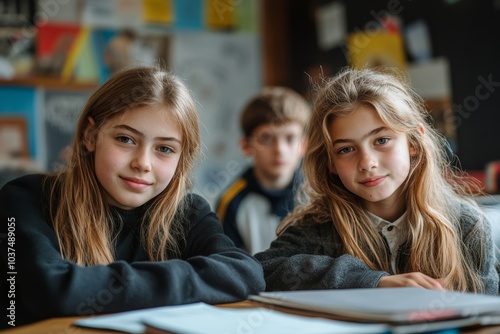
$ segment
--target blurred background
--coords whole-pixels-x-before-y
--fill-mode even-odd
[[[196,191],[213,203],[221,191],[242,172],[248,163],[238,150],[239,131],[238,124],[239,114],[246,101],[264,85],[281,85],[291,87],[312,101],[315,84],[323,77],[333,75],[344,66],[360,67],[393,66],[406,72],[414,89],[425,98],[436,126],[446,137],[462,168],[479,180],[488,192],[497,194],[500,150],[500,0],[146,0],[0,0],[0,186],[13,177],[27,173],[57,169],[63,164],[79,112],[89,94],[115,71],[125,66],[160,65],[172,71],[184,79],[195,96],[203,126],[204,158],[196,172]]]

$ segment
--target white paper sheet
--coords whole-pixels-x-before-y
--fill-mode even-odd
[[[320,318],[306,317],[287,314],[263,308],[242,308],[238,309],[220,308],[201,303],[179,306],[172,306],[120,313],[113,315],[102,316],[76,321],[75,325],[85,327],[116,330],[128,333],[143,333],[146,325],[156,328],[177,333],[188,333],[195,334],[232,333],[287,334],[292,333],[313,334],[341,333],[345,334],[364,333],[389,333],[389,328],[381,324],[361,324],[337,321]]]

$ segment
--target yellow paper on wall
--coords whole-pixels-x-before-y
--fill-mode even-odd
[[[347,41],[347,46],[350,65],[354,68],[371,68],[381,66],[397,67],[401,69],[406,69],[406,59],[404,49],[402,35],[383,31],[378,32],[370,31],[360,31],[349,34]]]
[[[210,28],[216,28],[221,29],[234,28],[236,24],[236,15],[237,5],[234,0],[205,0],[205,15],[206,25]]]
[[[172,0],[143,0],[143,19],[145,23],[156,24],[171,24],[174,19]]]

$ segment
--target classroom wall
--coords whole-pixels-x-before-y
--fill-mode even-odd
[[[237,144],[240,136],[238,116],[245,103],[263,85],[260,25],[260,1],[204,0],[96,0],[22,0],[18,1],[0,0],[0,173],[11,176],[33,171],[31,162],[35,162],[39,171],[58,169],[64,161],[65,147],[71,143],[77,119],[86,100],[93,90],[119,68],[143,65],[161,66],[175,73],[185,80],[195,99],[202,124],[203,156],[196,170],[195,191],[202,194],[213,204],[219,194],[242,171],[248,162],[240,152]],[[11,124],[21,124],[15,129]]]

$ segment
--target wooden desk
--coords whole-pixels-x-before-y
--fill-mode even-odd
[[[67,317],[55,318],[42,321],[36,323],[2,331],[2,334],[107,334],[120,333],[120,332],[108,330],[93,329],[73,326],[73,322],[78,319],[86,318],[86,316],[81,316],[79,317]],[[243,301],[235,303],[217,305],[218,307],[239,308],[266,307],[292,314],[311,316],[315,314],[306,312],[268,305],[266,305],[251,301]],[[463,334],[496,334],[500,333],[500,326],[495,326],[462,331]]]

